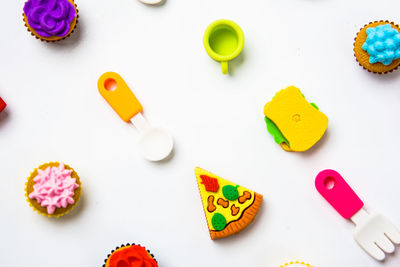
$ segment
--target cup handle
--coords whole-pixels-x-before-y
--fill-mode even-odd
[[[222,61],[221,64],[222,72],[223,74],[227,74],[228,72],[228,62],[226,61]]]

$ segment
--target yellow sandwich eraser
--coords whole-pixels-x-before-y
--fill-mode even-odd
[[[278,92],[273,99],[264,106],[264,112],[269,132],[274,135],[275,141],[281,144],[282,148],[287,151],[295,151],[299,152],[308,150],[310,148],[321,139],[327,129],[328,119],[326,115],[319,111],[317,107],[306,100],[300,90],[293,86],[291,86]],[[272,121],[274,125],[270,125]],[[276,136],[280,134],[280,138]],[[276,126],[277,129],[273,130]]]

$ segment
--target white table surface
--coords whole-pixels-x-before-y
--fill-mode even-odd
[[[0,65],[0,95],[8,104],[7,111],[0,114],[0,267],[38,266],[77,267],[101,266],[108,252],[120,243],[135,242],[146,245],[155,255],[162,267],[226,267],[230,266],[273,267],[291,260],[303,260],[319,267],[399,267],[400,252],[390,256],[384,263],[375,262],[352,239],[353,225],[336,213],[314,188],[314,178],[321,169],[332,168],[340,172],[365,202],[367,209],[382,212],[400,228],[400,163],[398,153],[400,146],[400,71],[384,76],[373,75],[359,67],[353,56],[353,39],[360,28],[370,21],[382,18],[400,22],[399,0],[289,0],[283,1],[261,0],[170,0],[158,7],[146,6],[136,0],[81,0],[77,2],[80,13],[78,28],[68,39],[56,44],[43,43],[29,35],[22,21],[23,0],[2,2]],[[240,234],[220,241],[210,241],[194,174],[196,165],[264,194],[264,202],[255,222]],[[293,84],[300,88],[308,100],[315,102],[330,119],[328,130],[322,141],[307,153],[289,153],[282,150],[267,133],[263,117],[263,106],[278,90]],[[152,124],[166,127],[175,137],[175,153],[170,161],[158,164],[143,160],[137,150],[137,133],[134,127],[121,121],[97,92],[97,79],[105,71],[119,72],[145,107],[144,115]],[[84,190],[81,202],[72,213],[58,220],[39,216],[28,206],[24,196],[24,184],[29,173],[37,166],[47,161],[62,161],[72,166],[80,175]],[[230,65],[231,75],[222,76],[219,64],[210,59],[203,48],[202,37],[206,27],[218,18],[232,19],[242,27],[246,38],[244,52]]]

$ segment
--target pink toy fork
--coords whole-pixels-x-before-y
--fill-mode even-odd
[[[340,214],[346,219],[350,219],[355,224],[354,237],[358,244],[370,255],[377,260],[385,260],[385,253],[393,253],[395,249],[394,244],[400,244],[400,233],[396,227],[387,219],[383,215],[370,214],[363,208],[364,204],[339,173],[333,170],[323,170],[317,176],[315,182],[316,189],[336,210]]]

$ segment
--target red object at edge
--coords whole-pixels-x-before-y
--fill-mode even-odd
[[[0,96],[0,112],[4,110],[7,105]]]

